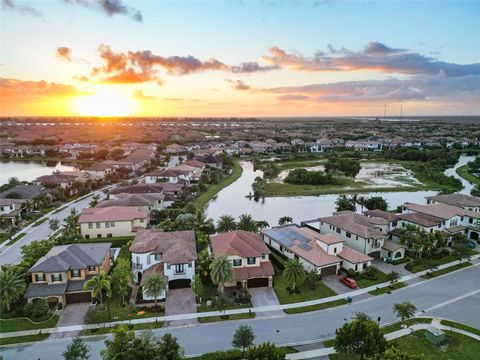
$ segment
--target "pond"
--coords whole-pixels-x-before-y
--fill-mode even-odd
[[[331,215],[335,210],[335,204],[338,194],[315,196],[281,197],[271,197],[256,201],[245,197],[252,191],[251,186],[256,176],[263,176],[262,171],[254,171],[252,162],[242,162],[243,173],[239,179],[229,186],[221,190],[215,199],[211,200],[206,209],[207,215],[216,221],[222,214],[229,214],[237,218],[242,214],[249,213],[257,220],[266,220],[271,225],[276,225],[281,216],[291,216],[295,222],[299,223],[304,220]],[[425,203],[425,197],[435,195],[437,191],[425,191],[407,192],[403,191],[393,192],[381,192],[369,191],[368,196],[382,196],[387,200],[390,210],[407,202]],[[454,169],[472,160],[475,157],[461,156],[459,162],[455,167],[446,171],[447,175],[457,176]],[[469,190],[465,188],[462,193],[469,194]]]
[[[0,162],[0,186],[8,182],[9,178],[14,177],[18,178],[21,181],[32,181],[40,176],[49,175],[55,171],[71,171],[76,169],[71,166],[64,165],[60,162],[23,162],[10,161],[6,162]]]

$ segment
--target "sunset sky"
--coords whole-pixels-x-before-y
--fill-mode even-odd
[[[480,115],[480,1],[373,2],[329,1],[199,1],[55,0],[41,1],[2,0],[0,69],[1,115],[102,116],[271,116],[383,115],[385,103],[388,116],[398,116],[402,105],[404,115]]]

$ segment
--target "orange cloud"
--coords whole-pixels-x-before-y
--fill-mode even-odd
[[[70,62],[72,62],[72,56],[71,58],[72,53],[71,49],[67,47],[58,47],[56,53],[57,57],[63,60]]]

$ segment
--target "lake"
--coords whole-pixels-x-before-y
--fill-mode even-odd
[[[207,216],[212,218],[216,221],[222,214],[229,214],[237,218],[242,214],[249,213],[257,220],[266,220],[271,225],[276,225],[281,216],[291,216],[296,223],[306,220],[331,215],[335,210],[335,204],[338,194],[315,196],[281,197],[270,197],[257,201],[244,197],[252,191],[251,186],[256,176],[263,176],[262,171],[253,171],[253,164],[249,162],[242,162],[243,173],[239,179],[219,192],[216,198],[210,201],[206,210]],[[387,200],[390,210],[407,202],[425,203],[425,197],[435,195],[437,191],[395,192],[378,192],[370,191],[368,196],[382,196]],[[456,166],[446,171],[447,175],[458,177],[454,169],[474,159],[474,157],[466,156],[461,156]],[[470,194],[471,184],[467,182],[470,186],[465,188],[460,192]]]
[[[23,162],[9,161],[7,162],[0,162],[0,185],[7,183],[9,178],[16,177],[21,181],[32,181],[40,176],[49,175],[55,171],[71,171],[76,169],[71,166],[64,165],[60,162],[56,163],[38,162]]]

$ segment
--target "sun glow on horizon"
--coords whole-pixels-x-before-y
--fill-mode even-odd
[[[128,96],[117,92],[104,90],[91,95],[80,96],[74,99],[72,103],[72,108],[75,113],[81,116],[109,117],[116,116],[130,116],[136,112],[138,103],[135,100]]]

